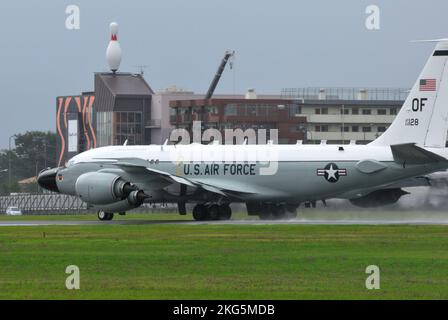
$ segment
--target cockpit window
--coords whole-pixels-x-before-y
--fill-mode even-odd
[[[74,163],[75,165],[75,159],[73,158],[71,159],[70,160],[66,162],[65,167],[67,168],[73,165]]]

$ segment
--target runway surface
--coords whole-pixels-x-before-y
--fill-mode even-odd
[[[277,221],[243,220],[217,221],[207,221],[201,222],[197,221],[171,220],[130,220],[104,221],[60,221],[44,220],[32,221],[20,220],[12,221],[0,221],[0,227],[17,226],[57,226],[104,225],[190,225],[373,225],[448,225],[448,220],[405,220],[401,221],[389,220],[299,220]]]

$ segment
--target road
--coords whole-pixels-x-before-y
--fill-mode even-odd
[[[400,221],[396,220],[299,220],[277,221],[243,220],[217,221],[208,221],[200,222],[196,221],[172,220],[120,220],[103,222],[101,221],[58,221],[46,220],[32,221],[20,220],[15,221],[12,220],[8,221],[0,221],[0,227],[17,226],[69,226],[92,225],[167,225],[171,224],[176,225],[448,225],[448,220],[404,220]]]

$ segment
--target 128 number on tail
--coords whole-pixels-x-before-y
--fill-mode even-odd
[[[419,119],[417,118],[412,118],[410,119],[406,119],[405,121],[405,125],[408,126],[418,126],[419,124]]]

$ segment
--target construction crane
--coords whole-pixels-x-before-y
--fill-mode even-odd
[[[206,94],[205,99],[209,99],[212,97],[215,90],[227,63],[229,59],[235,55],[235,51],[228,51],[230,50],[226,51],[223,59],[222,60],[220,65]]]

